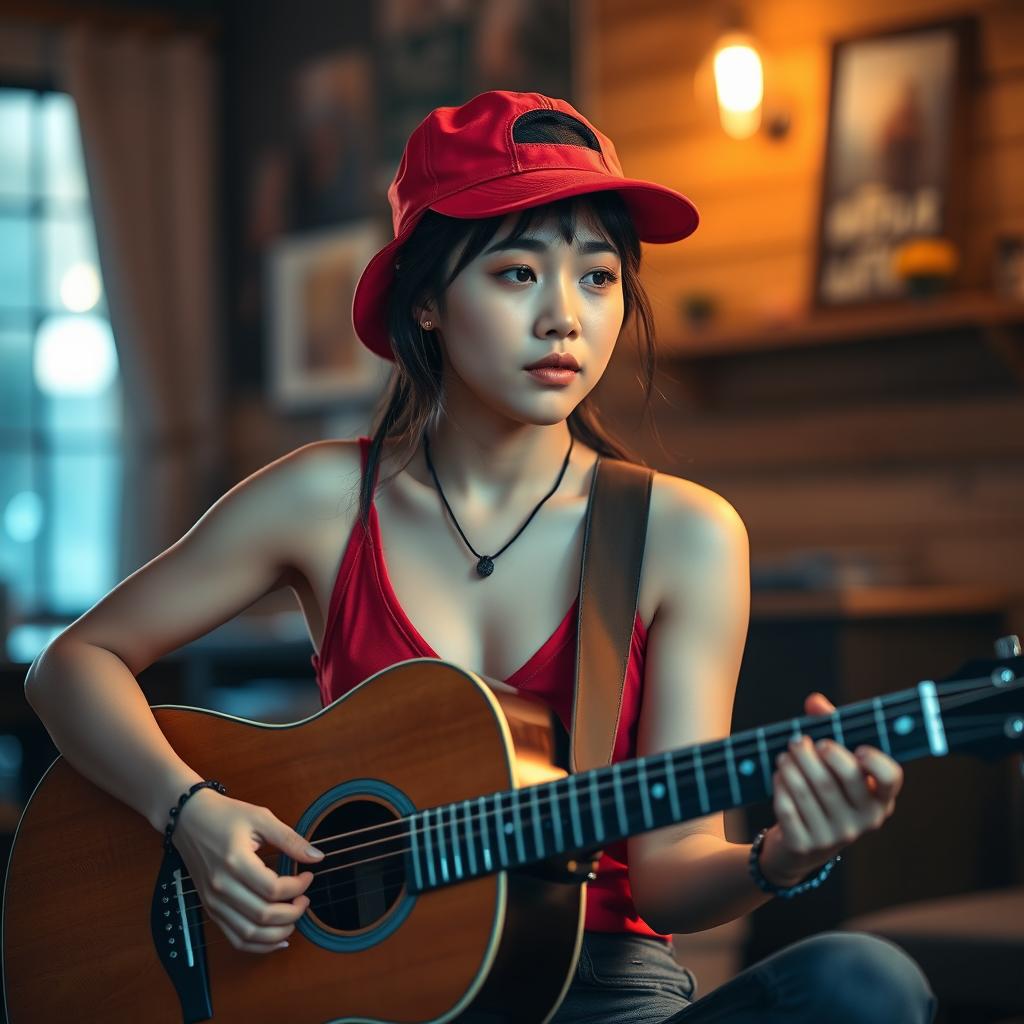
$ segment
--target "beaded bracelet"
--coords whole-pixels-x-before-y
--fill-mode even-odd
[[[813,877],[789,887],[780,887],[770,882],[762,873],[759,863],[759,853],[768,830],[764,827],[756,836],[752,844],[748,863],[751,876],[761,890],[783,899],[790,899],[802,893],[819,887],[832,871],[834,867],[841,859],[840,855],[833,856]]]
[[[177,806],[169,810],[170,820],[164,831],[164,849],[169,852],[172,847],[172,837],[182,808],[189,798],[201,789],[209,787],[222,794],[226,794],[226,787],[219,781],[211,779],[196,783],[180,796]]]

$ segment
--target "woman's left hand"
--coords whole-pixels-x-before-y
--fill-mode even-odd
[[[773,803],[778,823],[767,834],[761,854],[762,869],[771,882],[784,885],[796,883],[866,832],[878,829],[894,811],[895,801],[903,783],[902,765],[875,747],[860,746],[853,752],[827,738],[815,744],[805,735],[776,759]],[[811,693],[805,701],[805,711],[811,715],[831,714],[836,707],[821,693]]]

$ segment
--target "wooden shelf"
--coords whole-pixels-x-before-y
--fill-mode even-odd
[[[823,590],[753,590],[751,601],[751,616],[756,619],[799,618],[833,618],[848,619],[982,614],[1005,611],[1013,602],[1012,595],[1002,588],[983,585],[949,585],[857,586]]]
[[[749,328],[690,330],[665,340],[664,349],[677,358],[702,357],[859,341],[880,338],[902,337],[957,330],[976,330],[984,334],[1004,337],[1008,329],[1024,326],[1024,301],[1012,301],[981,292],[959,292],[929,300],[903,301],[814,312],[802,319],[785,324],[751,324]]]

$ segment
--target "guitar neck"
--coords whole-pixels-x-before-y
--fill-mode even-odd
[[[765,800],[772,795],[775,760],[793,738],[830,739],[851,750],[864,743],[877,747],[899,762],[946,754],[962,741],[977,742],[977,728],[968,734],[945,726],[942,701],[964,700],[964,693],[990,686],[990,678],[943,684],[925,681],[912,688],[844,706],[829,715],[800,717],[735,734],[728,738],[617,763],[550,782],[420,811],[410,817],[409,878],[412,889],[422,891],[575,851],[593,850],[627,837],[717,812]]]

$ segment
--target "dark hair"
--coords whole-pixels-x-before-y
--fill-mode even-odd
[[[443,412],[442,355],[436,335],[421,328],[414,310],[433,299],[443,315],[446,290],[462,269],[486,247],[508,214],[481,219],[452,218],[428,209],[396,256],[397,270],[388,303],[389,330],[396,364],[374,416],[371,442],[360,492],[360,519],[367,528],[374,479],[385,439],[398,439],[406,448],[406,462],[412,457],[424,431]],[[641,249],[635,226],[622,197],[616,191],[603,191],[567,198],[522,210],[508,238],[521,238],[535,223],[556,216],[560,234],[567,244],[574,241],[579,213],[590,214],[620,256],[624,305],[623,328],[633,316],[643,365],[644,415],[648,413],[655,367],[654,324],[649,299],[639,279]],[[570,414],[567,421],[572,435],[605,457],[643,462],[602,424],[591,392]],[[447,278],[444,273],[452,255],[464,240],[466,244]]]

